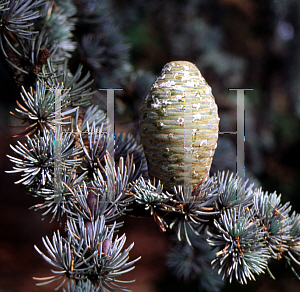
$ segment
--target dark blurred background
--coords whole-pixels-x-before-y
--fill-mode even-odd
[[[159,0],[149,1],[143,0],[81,1],[74,1],[78,9],[78,21],[73,38],[79,43],[70,63],[74,71],[81,62],[85,71],[90,70],[95,81],[94,88],[124,88],[116,99],[116,131],[130,132],[139,140],[138,128],[139,110],[148,89],[165,63],[175,60],[185,60],[195,63],[211,87],[219,109],[220,131],[236,131],[236,93],[228,88],[253,88],[245,94],[245,144],[246,176],[267,191],[281,193],[283,203],[290,201],[295,211],[300,212],[300,202],[298,194],[300,187],[300,25],[300,2],[296,0]],[[13,111],[20,92],[0,62],[0,134],[1,174],[0,178],[1,198],[0,269],[0,291],[53,291],[48,287],[35,287],[32,276],[50,276],[49,267],[32,248],[35,243],[42,248],[41,236],[51,236],[58,224],[48,224],[50,217],[41,222],[41,214],[27,209],[39,201],[25,194],[25,187],[14,184],[16,177],[3,172],[13,168],[5,154],[12,154],[8,144],[16,144],[16,139],[9,138],[15,133],[7,126],[17,124],[17,120],[8,114]],[[143,255],[129,278],[135,277],[137,281],[127,287],[139,292],[183,291],[197,291],[196,285],[178,282],[164,266],[166,254],[170,246],[165,235],[160,233],[154,223],[149,220],[128,218],[122,231],[128,235],[128,246],[133,240],[136,244],[131,257]],[[299,291],[300,283],[282,260],[270,266],[277,280],[273,282],[268,275],[260,275],[257,281],[244,286],[238,284],[226,285],[223,291]],[[235,172],[236,135],[221,135],[211,171],[230,169]],[[92,101],[104,107],[104,98],[99,91]]]

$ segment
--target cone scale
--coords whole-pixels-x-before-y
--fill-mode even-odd
[[[150,177],[161,181],[166,189],[171,189],[176,185],[195,185],[208,177],[214,153],[217,146],[219,123],[218,110],[211,89],[195,65],[186,61],[175,61],[166,64],[152,85],[142,105],[140,121],[140,128],[141,142],[143,145],[148,165],[148,172]],[[187,141],[191,142],[187,146]]]

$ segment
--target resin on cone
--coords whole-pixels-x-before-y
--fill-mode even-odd
[[[174,61],[166,64],[152,85],[145,99],[141,110],[140,127],[141,142],[143,145],[148,164],[148,170],[149,176],[161,181],[165,188],[170,190],[176,185],[195,185],[202,180],[205,181],[209,175],[210,170],[213,157],[217,144],[219,125],[218,109],[210,87],[205,80],[196,66],[190,62],[184,61]]]

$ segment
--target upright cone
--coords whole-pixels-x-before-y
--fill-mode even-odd
[[[148,164],[148,172],[150,177],[160,180],[165,187],[170,190],[174,185],[194,185],[207,178],[211,167],[212,160],[217,144],[219,124],[219,120],[216,103],[210,87],[205,80],[196,66],[190,62],[184,61],[175,61],[166,64],[152,85],[146,97],[141,110],[140,127],[141,142],[143,145]]]

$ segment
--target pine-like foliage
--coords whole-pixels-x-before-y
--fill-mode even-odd
[[[21,91],[21,98],[13,115],[22,121],[21,129],[14,137],[26,136],[26,140],[16,142],[8,156],[13,165],[9,172],[18,174],[17,183],[22,183],[32,195],[41,201],[31,208],[44,211],[42,215],[65,223],[65,232],[56,231],[52,238],[43,237],[44,248],[35,246],[36,251],[52,266],[52,276],[37,279],[39,286],[54,282],[65,291],[129,291],[126,286],[130,281],[124,281],[118,277],[132,270],[137,259],[129,260],[129,255],[134,243],[123,249],[126,239],[125,235],[117,236],[117,229],[123,225],[122,216],[129,215],[152,217],[162,232],[175,233],[176,243],[166,262],[177,276],[188,280],[199,279],[199,289],[219,291],[222,286],[221,279],[245,284],[267,270],[270,274],[269,261],[283,258],[299,278],[294,267],[300,264],[300,215],[291,211],[290,203],[282,204],[280,194],[263,192],[231,173],[219,172],[196,185],[175,186],[172,191],[165,191],[163,185],[158,181],[147,179],[146,160],[142,148],[131,135],[123,133],[115,136],[114,162],[106,145],[111,144],[106,114],[99,106],[90,104],[94,95],[92,79],[80,64],[72,75],[70,59],[76,48],[83,61],[92,70],[101,72],[94,75],[98,84],[108,84],[115,78],[137,82],[137,75],[127,79],[126,62],[129,48],[110,14],[109,5],[104,1],[60,1],[0,1],[0,52]],[[81,32],[74,41],[72,31],[76,29]]]
[[[53,270],[54,276],[50,277],[35,279],[43,282],[37,285],[41,285],[60,280],[62,282],[58,285],[57,289],[63,285],[65,281],[72,282],[72,280],[89,280],[93,287],[99,287],[101,291],[115,291],[115,288],[119,288],[124,291],[129,291],[119,284],[130,283],[133,281],[124,281],[115,279],[122,274],[128,272],[134,268],[133,264],[140,258],[134,260],[128,263],[128,255],[133,246],[133,242],[125,251],[121,252],[126,240],[125,234],[119,238],[112,239],[115,225],[109,227],[105,226],[105,216],[100,216],[94,221],[85,221],[80,215],[77,220],[68,221],[67,225],[68,231],[68,236],[66,239],[60,236],[59,232],[53,235],[52,241],[47,237],[42,239],[49,255],[47,256],[35,247],[39,254],[48,262],[58,270]]]

